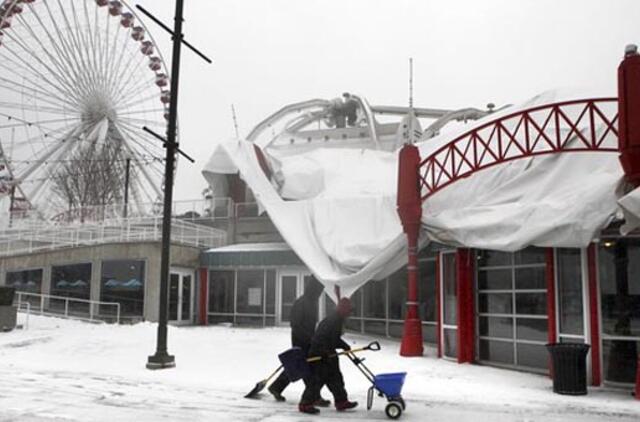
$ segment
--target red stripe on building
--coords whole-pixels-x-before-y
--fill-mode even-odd
[[[208,325],[207,310],[208,288],[208,272],[207,268],[200,268],[199,273],[200,290],[199,305],[199,325]]]
[[[592,385],[597,386],[601,385],[600,343],[599,311],[598,298],[599,297],[598,286],[596,256],[596,249],[595,244],[591,244],[587,250],[588,281],[589,293],[589,310],[591,342],[591,356],[592,378]]]
[[[473,268],[473,252],[469,249],[463,248],[459,248],[456,253],[456,284],[458,304],[457,310],[458,314],[458,327],[457,331],[458,349],[458,363],[474,362],[474,349],[475,341],[474,320],[475,314],[474,309]]]
[[[436,256],[436,266],[435,270],[436,274],[435,283],[436,305],[436,331],[437,353],[437,357],[440,358],[442,357],[442,317],[441,313],[442,309],[441,302],[441,263],[442,255],[439,251]]]

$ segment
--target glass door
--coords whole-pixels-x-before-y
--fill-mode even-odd
[[[441,338],[443,355],[449,358],[457,358],[457,300],[456,277],[456,256],[455,252],[447,252],[441,254],[442,264],[441,266],[442,270],[441,278],[442,282],[441,296],[442,310],[442,334]]]
[[[277,320],[279,324],[289,324],[291,309],[295,300],[303,294],[304,290],[308,283],[312,282],[312,277],[308,272],[291,270],[289,271],[281,271],[279,275],[278,298],[278,306],[279,314]]]
[[[188,324],[192,322],[193,312],[193,297],[194,293],[193,284],[193,275],[192,271],[171,269],[169,284],[169,304],[168,320],[172,323],[177,325],[184,324]]]

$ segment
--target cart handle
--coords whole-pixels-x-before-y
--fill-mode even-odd
[[[334,357],[342,355],[360,352],[368,350],[377,351],[382,350],[378,341],[375,341],[370,343],[366,346],[358,348],[342,351],[338,353],[330,355],[329,357]],[[313,356],[315,357],[310,357],[305,360],[308,362],[314,362],[322,360],[322,356]]]

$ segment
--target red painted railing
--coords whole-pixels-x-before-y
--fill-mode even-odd
[[[570,101],[539,106],[509,114],[486,123],[456,138],[436,151],[420,163],[421,192],[423,201],[441,189],[476,172],[509,161],[538,155],[569,152],[618,152],[618,131],[617,127],[618,113],[617,98],[601,98]]]

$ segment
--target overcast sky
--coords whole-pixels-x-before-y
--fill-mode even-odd
[[[408,102],[408,57],[414,58],[414,97],[416,106],[447,108],[484,107],[489,101],[499,105],[518,102],[546,90],[562,87],[587,87],[616,95],[616,70],[627,43],[640,43],[640,0],[248,0],[185,0],[185,38],[215,60],[211,66],[183,48],[179,100],[181,147],[197,159],[195,164],[180,160],[174,196],[175,200],[200,198],[206,184],[200,172],[211,153],[213,140],[234,136],[231,105],[235,105],[241,135],[245,135],[259,121],[286,104],[313,98],[333,98],[345,90],[367,97],[371,104],[404,105]],[[141,0],[130,3],[143,5],[169,24],[173,24],[174,0]],[[170,38],[145,18],[145,23],[152,32],[169,67],[171,56]]]

